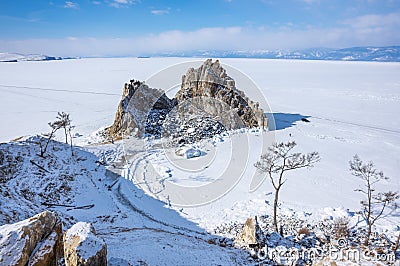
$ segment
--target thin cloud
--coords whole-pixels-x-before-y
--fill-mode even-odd
[[[74,2],[68,1],[66,1],[63,7],[65,8],[72,9],[79,9],[79,4]]]
[[[169,14],[169,10],[167,9],[162,9],[164,10],[160,9],[156,9],[158,10],[153,10],[149,11],[152,13],[150,14],[157,15],[162,15]]]
[[[303,0],[303,2],[305,2],[307,4],[320,4],[320,0]]]
[[[400,41],[400,35],[398,34],[399,22],[396,14],[391,14],[381,17],[377,17],[372,24],[366,17],[359,17],[347,22],[340,27],[324,28],[317,28],[313,27],[302,29],[295,27],[280,29],[268,27],[222,27],[202,28],[192,31],[183,31],[177,30],[164,32],[157,34],[144,35],[132,38],[90,38],[72,37],[60,39],[39,39],[12,41],[6,40],[0,41],[0,50],[12,52],[48,54],[60,56],[120,56],[150,54],[179,51],[214,50],[262,50],[295,49],[318,47],[340,48],[358,46],[379,46],[398,45]],[[237,40],[246,40],[245,42]]]
[[[361,16],[343,21],[343,24],[350,26],[354,28],[362,29],[380,27],[399,27],[400,25],[400,13],[393,13],[389,14],[370,14]]]
[[[379,42],[381,40],[397,40],[397,46],[400,41],[398,30],[400,27],[400,13],[391,13],[389,14],[370,14],[357,17],[342,22],[343,25],[347,26],[348,32],[352,34],[351,39],[357,40],[362,43],[367,42],[371,42],[371,39],[374,39]]]
[[[109,5],[116,8],[127,7],[131,5],[135,4],[139,1],[133,0],[114,0],[110,2]]]

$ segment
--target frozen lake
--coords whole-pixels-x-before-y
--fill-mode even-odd
[[[3,122],[0,132],[0,141],[7,141],[23,135],[39,133],[48,130],[47,122],[52,120],[58,111],[70,112],[79,133],[87,134],[101,127],[112,123],[123,85],[131,78],[145,80],[159,71],[174,64],[201,59],[185,58],[101,58],[58,61],[5,63],[0,63],[0,94],[1,98],[0,117]],[[394,63],[273,60],[251,59],[221,59],[222,63],[232,66],[250,77],[260,87],[273,111],[281,113],[295,113],[380,128],[384,130],[399,131],[400,125],[400,118],[394,114],[399,113],[400,91],[400,63]]]
[[[399,168],[400,160],[400,63],[274,60],[248,59],[222,59],[221,63],[234,67],[251,78],[260,88],[272,110],[276,121],[277,129],[275,133],[277,141],[297,140],[300,151],[319,151],[322,161],[311,171],[300,171],[290,178],[287,186],[282,192],[282,200],[289,204],[314,208],[332,207],[358,208],[359,198],[353,191],[361,183],[351,176],[348,170],[348,161],[357,153],[363,160],[371,160],[391,178],[390,182],[382,183],[382,187],[400,190]],[[112,124],[124,83],[131,79],[146,80],[159,71],[174,64],[188,61],[199,60],[198,66],[204,59],[180,58],[99,58],[58,61],[5,63],[0,63],[0,117],[2,124],[0,131],[0,141],[5,142],[18,137],[48,131],[47,123],[55,118],[58,111],[69,112],[78,133],[87,135],[101,127]],[[242,186],[220,201],[213,211],[217,224],[222,214],[230,216],[239,210],[232,207],[232,203],[245,204],[237,218],[243,219],[246,215],[265,212],[264,199],[271,188],[269,182],[264,182],[263,186],[254,193],[246,193],[247,187]],[[208,207],[201,207],[188,212],[196,221],[205,225],[213,220],[209,215],[205,218],[204,214],[211,212]],[[312,122],[306,123],[299,120],[305,116]],[[253,165],[257,158],[250,158],[249,165]],[[241,194],[241,200],[237,200],[237,192]],[[253,202],[259,198],[259,205]],[[225,214],[230,207],[231,214]]]

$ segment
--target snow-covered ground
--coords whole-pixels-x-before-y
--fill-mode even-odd
[[[205,153],[201,157],[189,159],[176,157],[154,140],[150,143],[133,139],[106,145],[90,145],[97,137],[91,134],[98,129],[112,123],[124,83],[131,79],[146,80],[155,73],[174,64],[194,60],[189,58],[112,58],[40,62],[0,63],[0,117],[2,124],[0,131],[0,141],[5,142],[19,137],[48,131],[47,123],[55,118],[58,111],[70,112],[76,132],[83,134],[74,141],[107,161],[110,166],[109,170],[122,174],[126,178],[118,181],[119,194],[108,195],[112,198],[103,204],[117,213],[119,208],[130,208],[121,195],[132,195],[143,193],[133,183],[147,194],[164,202],[153,201],[147,195],[141,206],[134,206],[167,223],[157,225],[166,231],[163,237],[153,231],[145,232],[150,235],[140,245],[146,246],[158,241],[163,242],[157,248],[155,261],[170,252],[167,240],[171,238],[171,230],[177,234],[182,233],[182,226],[211,232],[219,225],[232,222],[243,222],[250,216],[272,214],[273,189],[267,179],[254,191],[250,191],[250,185],[255,172],[254,163],[258,160],[262,139],[284,141],[295,140],[298,144],[297,150],[305,152],[318,151],[322,160],[310,170],[299,170],[288,174],[288,180],[282,189],[280,213],[316,221],[349,215],[354,226],[360,217],[354,213],[358,211],[362,194],[353,191],[363,185],[358,179],[350,174],[348,161],[357,153],[365,162],[371,160],[391,179],[380,183],[379,189],[400,191],[399,165],[400,159],[400,63],[271,60],[251,59],[222,59],[222,63],[229,65],[248,75],[260,88],[273,112],[267,116],[275,118],[276,130],[268,132],[250,131],[243,133],[247,139],[246,161],[229,164],[234,152],[233,143],[242,143],[235,134],[217,137],[213,143],[200,144],[196,148]],[[209,197],[209,191],[198,188],[213,182],[226,168],[242,174],[224,196],[212,201],[203,200],[199,206],[172,206],[177,212],[161,207],[175,201],[169,186],[176,184],[186,187],[189,195]],[[400,215],[396,213],[378,222],[378,230],[393,238],[399,233]],[[76,214],[77,219],[93,221],[95,216],[107,216],[108,208],[92,209],[83,215]],[[205,167],[189,173],[178,164],[183,160]],[[110,254],[120,254],[117,250],[121,240],[118,234],[115,238],[109,237]],[[139,221],[147,216],[133,215],[135,221],[123,226],[130,227],[154,226]],[[127,232],[124,239],[144,239],[139,229]],[[185,246],[181,255],[192,248],[190,236],[184,236],[190,238],[178,243],[169,243]],[[150,260],[152,252],[142,248],[143,258]],[[94,226],[101,232],[108,229],[98,221]],[[127,164],[119,162],[121,154],[127,160]],[[300,118],[307,118],[310,122],[303,122]]]
[[[208,244],[209,240],[216,238],[194,223],[183,218],[175,211],[165,207],[166,204],[146,195],[129,181],[106,169],[103,165],[107,164],[105,151],[112,149],[118,150],[119,145],[108,145],[90,150],[101,156],[97,156],[81,148],[74,148],[74,157],[66,144],[58,142],[51,142],[45,158],[39,156],[38,138],[34,137],[22,141],[0,144],[2,175],[0,179],[0,225],[11,223],[27,218],[46,209],[57,212],[63,220],[65,230],[80,221],[93,223],[98,236],[106,240],[110,265],[140,265],[144,262],[150,265],[183,265],[189,262],[193,265],[242,265],[248,255],[245,251],[231,248],[226,248]],[[0,240],[4,232],[0,231]]]

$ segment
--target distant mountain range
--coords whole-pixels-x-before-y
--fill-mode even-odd
[[[181,57],[198,57],[241,58],[255,58],[278,59],[288,59],[311,60],[328,60],[351,61],[368,61],[391,62],[400,62],[400,46],[390,46],[388,47],[356,47],[340,49],[318,48],[299,50],[295,50],[291,51],[287,50],[264,50],[242,51],[203,51],[181,52],[164,53],[153,55],[154,56],[163,56],[170,57],[174,56]]]
[[[232,51],[210,50],[206,50],[174,52],[167,52],[152,54],[142,54],[138,56],[139,58],[158,57],[191,57],[214,58],[253,58],[276,59],[320,60],[354,61],[367,61],[390,62],[400,62],[400,46],[388,46],[386,47],[356,47],[339,49],[321,48],[315,48],[300,50],[242,50]],[[76,59],[80,57],[59,57],[36,54],[0,53],[0,62],[38,61],[44,61],[70,59]]]

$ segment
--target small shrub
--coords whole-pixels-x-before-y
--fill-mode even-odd
[[[210,239],[206,241],[208,242],[207,243],[209,244],[216,245],[216,243],[215,239]]]
[[[334,222],[333,228],[334,230],[334,234],[336,239],[345,238],[349,237],[350,232],[349,225],[349,221],[348,217],[338,217]]]

